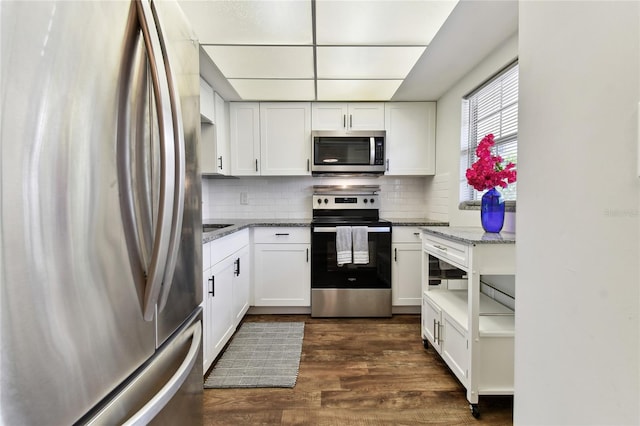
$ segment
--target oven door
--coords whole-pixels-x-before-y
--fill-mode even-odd
[[[368,236],[369,264],[356,264],[350,263],[338,266],[337,262],[336,241],[336,226],[314,226],[312,228],[312,242],[311,285],[312,289],[391,289],[391,226],[368,226]]]

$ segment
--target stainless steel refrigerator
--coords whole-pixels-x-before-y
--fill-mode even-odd
[[[197,40],[176,1],[0,1],[1,35],[1,153],[0,260],[1,355],[0,423],[8,425],[133,424],[202,424],[201,299],[201,218],[199,166],[197,161],[199,118],[199,69]]]

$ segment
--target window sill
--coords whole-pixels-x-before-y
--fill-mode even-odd
[[[463,201],[458,206],[459,210],[481,210],[481,201]],[[516,201],[505,201],[505,212],[516,212]]]

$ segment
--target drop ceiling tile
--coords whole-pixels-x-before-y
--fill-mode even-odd
[[[394,47],[390,46],[378,47],[361,46],[356,47],[339,46],[341,47],[317,47],[317,71],[319,79],[368,79],[379,78],[404,79],[425,49],[424,47]]]
[[[179,4],[196,32],[202,44],[291,44],[298,45],[302,44],[311,45],[313,40],[311,6],[311,1],[271,0],[267,1],[255,0],[230,1],[226,0],[204,1],[180,0]]]
[[[282,80],[240,79],[229,79],[230,83],[238,93],[243,100],[266,101],[293,101],[314,100],[315,96],[314,84],[314,80]]]
[[[457,0],[402,0],[350,1],[316,0],[316,42],[320,45],[361,45],[366,44],[425,45],[429,44],[439,29],[457,4]]]
[[[318,93],[317,100],[322,101],[347,101],[351,100],[372,101],[385,101],[390,99],[396,91],[402,82],[402,79],[396,80],[317,80],[317,87]]]
[[[226,78],[282,78],[305,79],[314,77],[313,52],[313,47],[287,46],[203,46],[205,51],[220,70]]]

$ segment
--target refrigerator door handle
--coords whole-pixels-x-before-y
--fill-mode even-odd
[[[192,335],[192,340],[190,348],[185,358],[180,366],[175,373],[156,395],[151,399],[136,413],[123,424],[127,426],[147,425],[164,407],[178,391],[187,378],[193,367],[198,357],[202,334],[202,329],[201,322],[199,321],[191,326],[187,333]]]
[[[159,297],[158,312],[162,311],[166,305],[173,279],[180,246],[182,225],[183,224],[186,168],[184,130],[179,92],[171,67],[170,55],[162,31],[155,7],[152,2],[152,9],[157,28],[164,59],[166,76],[168,84],[174,136],[175,184],[174,188],[173,209],[168,255],[161,292]]]
[[[149,61],[156,104],[159,131],[161,168],[158,214],[152,256],[147,275],[147,283],[145,291],[143,307],[143,315],[146,321],[152,321],[156,311],[156,307],[166,269],[167,258],[169,253],[174,200],[175,171],[175,147],[170,142],[174,137],[174,132],[169,89],[169,84],[166,80],[167,74],[162,57],[162,49],[150,4],[146,0],[136,2],[139,20]]]

